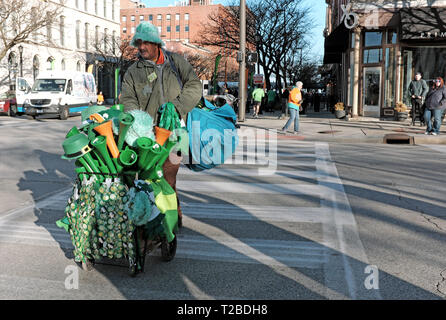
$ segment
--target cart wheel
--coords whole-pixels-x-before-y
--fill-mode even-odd
[[[82,261],[82,269],[85,271],[89,271],[93,270],[93,265],[92,261],[91,261],[87,259],[86,262]]]
[[[166,238],[163,238],[161,244],[161,252],[162,260],[167,262],[172,260],[174,257],[176,253],[177,243],[177,238],[175,235],[175,238],[169,243]]]
[[[129,274],[131,277],[135,277],[137,275],[138,271],[136,263],[132,265],[129,268]]]

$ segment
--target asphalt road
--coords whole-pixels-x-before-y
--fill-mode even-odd
[[[145,272],[134,278],[129,277],[125,266],[96,265],[92,272],[81,271],[74,262],[70,238],[64,230],[56,227],[55,221],[61,217],[74,179],[74,164],[60,158],[63,152],[61,144],[67,131],[74,125],[79,125],[79,116],[68,120],[12,118],[0,117],[0,135],[2,142],[0,161],[0,298],[7,299],[278,299],[290,300],[311,299],[443,299],[446,293],[445,232],[446,150],[441,146],[400,146],[367,144],[347,145],[322,142],[306,142],[278,139],[277,148],[274,139],[265,141],[266,151],[262,156],[263,140],[247,141],[244,151],[241,145],[234,162],[204,173],[194,173],[182,166],[178,178],[178,189],[184,212],[184,226],[178,236],[177,256],[170,262],[161,262],[159,251],[147,258]],[[75,274],[79,275],[78,287],[67,285],[67,281]],[[257,146],[257,153],[252,151],[251,146]]]

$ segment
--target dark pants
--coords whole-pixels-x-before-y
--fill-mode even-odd
[[[163,169],[164,177],[168,183],[174,190],[177,194],[176,185],[176,178],[181,162],[181,158],[179,158],[178,163],[179,164],[175,164],[170,161],[169,157],[165,162],[163,165]],[[182,213],[181,211],[179,198],[177,193],[178,216],[180,220],[182,217]],[[170,155],[173,157],[175,156]]]
[[[412,121],[412,125],[416,124],[415,123],[416,118],[418,117],[420,121],[420,126],[423,122],[424,124],[424,112],[422,103],[421,99],[413,99],[412,97],[411,101],[412,105],[411,115]]]

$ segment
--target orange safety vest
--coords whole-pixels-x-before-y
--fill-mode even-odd
[[[294,105],[300,106],[302,101],[302,95],[300,90],[296,87],[292,89],[289,95],[289,97],[288,102],[291,103],[296,104]]]

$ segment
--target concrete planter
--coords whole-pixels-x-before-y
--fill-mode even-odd
[[[408,116],[408,112],[396,112],[396,120],[399,121],[403,121],[407,120]]]
[[[335,117],[338,119],[344,118],[346,115],[346,111],[344,110],[335,110]]]

